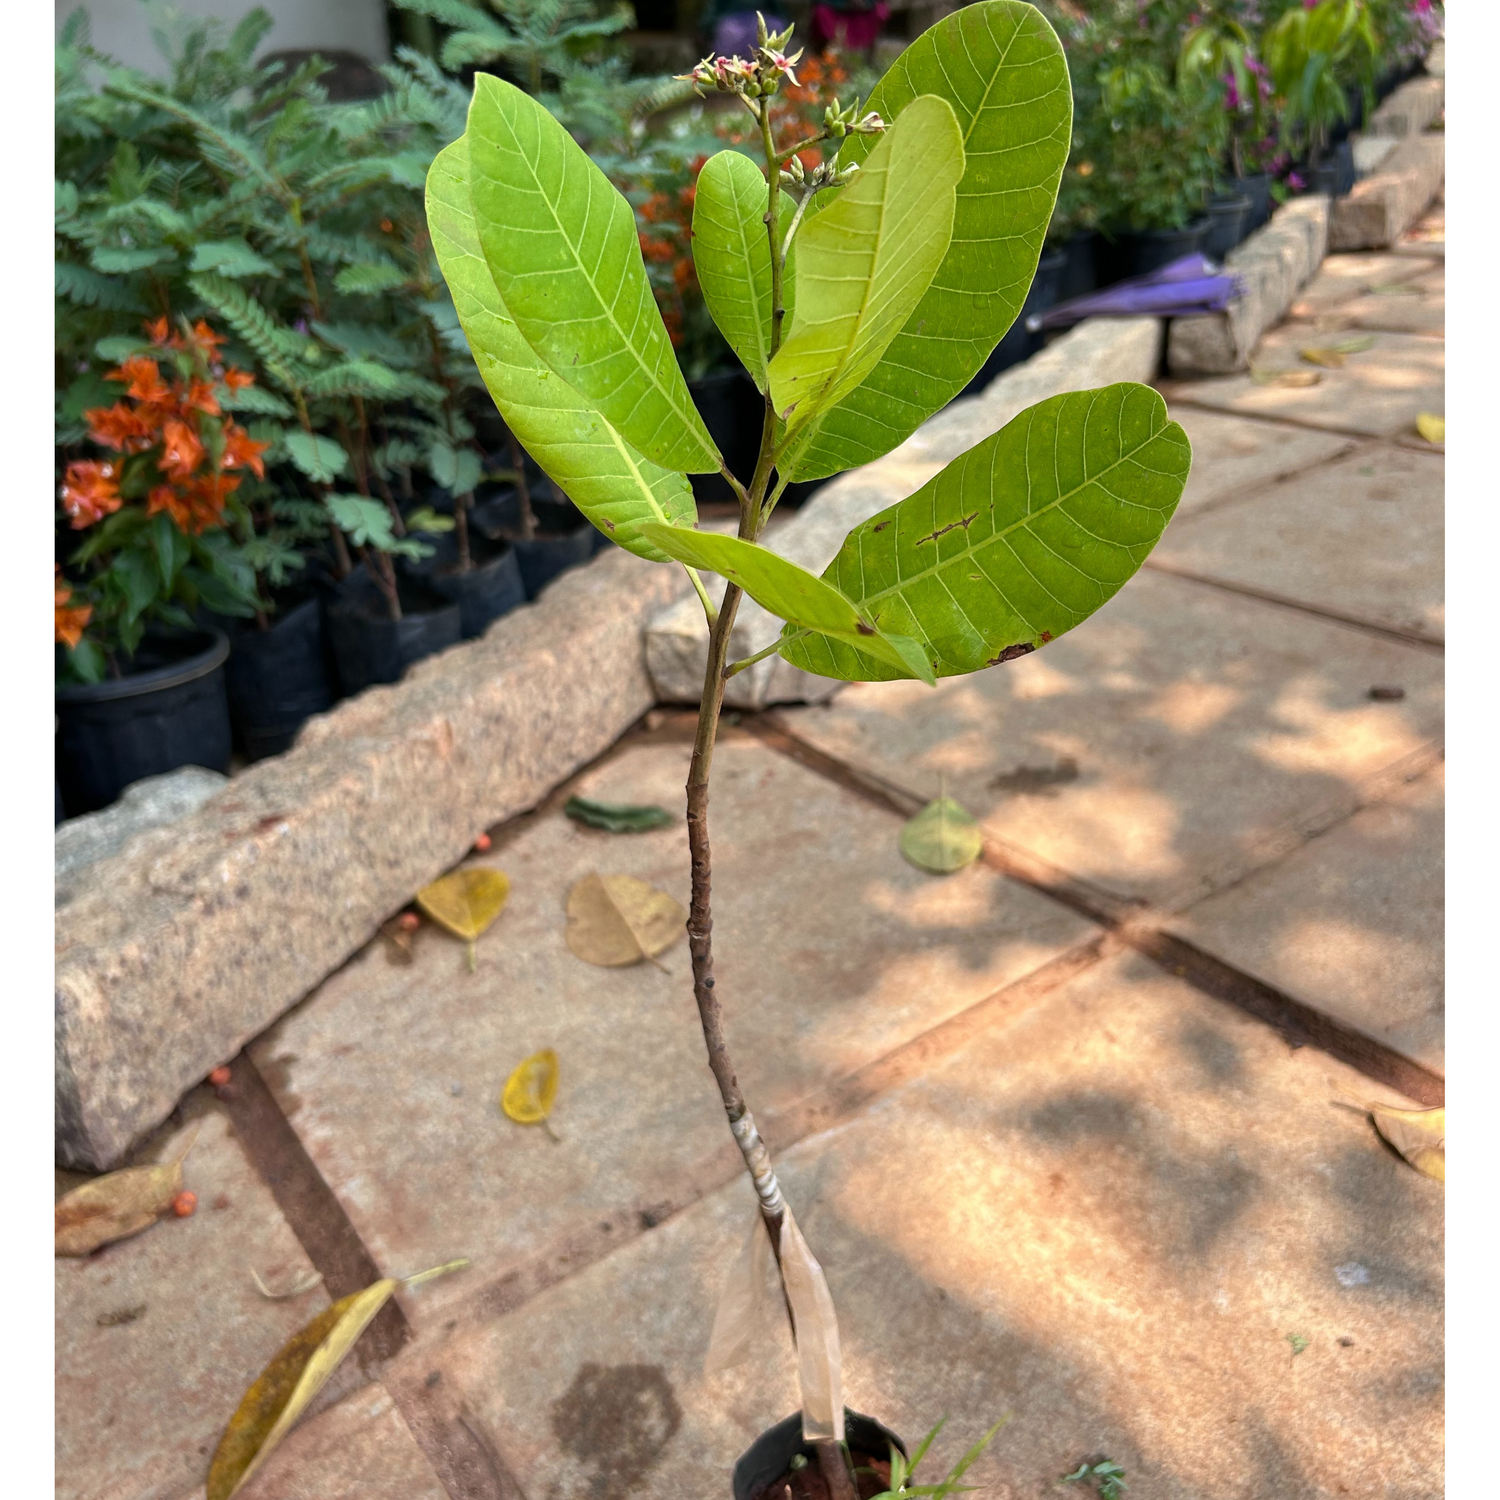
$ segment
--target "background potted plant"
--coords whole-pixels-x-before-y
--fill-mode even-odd
[[[803,1388],[802,1427],[830,1496],[851,1500],[834,1312],[821,1271],[798,1230],[727,1053],[713,962],[708,794],[713,748],[726,679],[758,658],[728,662],[729,637],[743,592],[787,621],[772,651],[816,673],[849,679],[949,676],[1001,664],[1040,647],[1094,612],[1137,570],[1179,501],[1191,454],[1157,392],[1130,384],[1051,398],[983,441],[906,500],[857,527],[820,579],[757,544],[788,482],[823,477],[887,453],[967,384],[1020,311],[1039,256],[1068,149],[1071,103],[1061,46],[1037,10],[1013,0],[982,0],[940,22],[904,52],[860,114],[837,111],[813,139],[777,140],[769,104],[796,69],[785,35],[762,35],[753,60],[706,59],[691,79],[747,108],[762,140],[760,165],[731,149],[715,155],[699,173],[693,215],[698,276],[714,319],[764,395],[762,445],[749,475],[730,471],[693,405],[663,323],[624,314],[653,300],[633,213],[568,133],[519,89],[479,74],[465,134],[436,157],[427,183],[428,215],[438,257],[500,412],[541,466],[615,543],[651,561],[683,563],[703,603],[709,639],[700,713],[686,791],[693,892],[688,924],[694,990],[711,1070],[760,1204],[750,1254],[775,1257],[793,1324]],[[741,510],[737,537],[699,532],[689,474],[715,472],[730,480]],[[990,150],[1002,118],[1026,122],[1010,151]],[[789,161],[816,144],[829,159],[795,173]],[[726,586],[716,605],[697,569],[719,572]],[[579,362],[579,329],[607,330]],[[1087,536],[1088,572],[1075,560]]]
[[[201,628],[194,616],[203,606],[226,615],[252,616],[258,607],[254,570],[235,534],[248,532],[247,513],[236,493],[245,474],[262,474],[264,446],[223,410],[230,393],[252,388],[253,375],[219,362],[220,337],[204,323],[172,325],[165,316],[150,325],[149,343],[106,374],[120,399],[81,413],[96,456],[68,461],[60,486],[59,541],[81,541],[56,568],[56,636],[59,646],[57,777],[66,809],[73,815],[107,805],[132,781],[192,763],[227,772],[231,742],[223,669],[229,645],[222,631]]]

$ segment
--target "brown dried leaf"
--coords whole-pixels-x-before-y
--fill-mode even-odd
[[[1276,370],[1260,368],[1252,368],[1251,373],[1252,380],[1259,385],[1278,385],[1299,388],[1314,386],[1320,382],[1323,376],[1317,371],[1296,369]]]
[[[415,932],[403,926],[398,918],[384,923],[380,929],[380,935],[384,941],[387,961],[398,966],[410,966],[414,961],[414,946]]]
[[[1366,1104],[1380,1134],[1416,1169],[1439,1181],[1445,1181],[1445,1107],[1417,1110],[1403,1110],[1379,1104]]]
[[[593,872],[574,884],[568,895],[566,941],[571,951],[586,962],[605,967],[629,966],[646,958],[653,959],[677,941],[683,932],[688,912],[679,902],[647,882],[630,876],[600,876]]]
[[[329,1306],[302,1328],[269,1363],[245,1395],[220,1440],[210,1467],[204,1500],[230,1500],[275,1449],[354,1346],[359,1337],[398,1287],[411,1285],[468,1264],[462,1260],[400,1281],[386,1278]]]
[[[197,1136],[196,1127],[178,1157],[169,1163],[127,1168],[87,1182],[65,1195],[55,1206],[55,1256],[82,1257],[103,1246],[145,1230],[171,1209],[173,1199],[183,1188],[183,1162]]]

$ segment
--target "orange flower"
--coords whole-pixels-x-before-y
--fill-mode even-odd
[[[72,649],[78,645],[92,612],[92,605],[69,606],[73,589],[61,578],[60,565],[55,563],[55,641]]]
[[[215,333],[201,318],[194,326],[192,332],[193,342],[204,354],[207,358],[212,359],[218,347],[225,342],[224,337]]]
[[[102,446],[129,453],[141,452],[152,446],[157,436],[155,423],[141,413],[120,401],[111,407],[85,410],[84,416],[89,425],[89,437]]]
[[[195,536],[221,522],[224,502],[239,484],[239,478],[219,474],[200,475],[179,485],[159,485],[152,489],[147,499],[147,513],[152,515],[165,511],[182,532]]]
[[[255,383],[255,374],[233,367],[227,367],[223,373],[222,382],[230,391],[235,391],[250,387]]]
[[[204,448],[196,433],[183,421],[174,418],[166,421],[163,428],[163,447],[159,463],[160,470],[174,480],[186,479],[196,471],[204,456]]]
[[[118,489],[118,472],[115,465],[107,461],[79,460],[69,464],[61,489],[61,500],[72,521],[72,529],[83,529],[120,508],[121,500]]]
[[[211,382],[194,379],[188,383],[185,391],[179,386],[177,394],[181,405],[201,411],[208,415],[215,416],[220,415],[220,407]]]
[[[127,397],[149,404],[164,404],[170,401],[172,393],[169,387],[163,382],[156,361],[149,356],[139,355],[126,360],[118,369],[108,372],[106,378],[127,383]]]
[[[641,249],[646,260],[660,264],[670,263],[674,257],[673,247],[666,241],[649,237],[643,233],[640,237]]]
[[[685,258],[675,261],[673,268],[673,280],[679,292],[686,292],[695,280],[695,267],[691,260]]]
[[[248,467],[260,478],[264,478],[264,462],[261,456],[271,443],[254,440],[245,429],[231,420],[224,424],[224,445],[222,465],[225,469]]]
[[[643,219],[650,223],[658,222],[664,216],[669,206],[669,200],[666,194],[662,192],[654,192],[641,206],[640,212]]]
[[[145,325],[146,331],[153,344],[160,346],[166,346],[175,347],[181,341],[172,334],[168,317],[163,316],[153,321],[148,321]]]

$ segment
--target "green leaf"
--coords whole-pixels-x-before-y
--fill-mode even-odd
[[[473,207],[483,253],[503,302],[528,344],[554,372],[587,398],[636,450],[666,467],[692,473],[716,472],[722,461],[690,397],[648,281],[631,207],[564,129],[541,105],[508,83],[482,73],[476,77],[467,133]]]
[[[456,523],[453,517],[439,513],[429,506],[422,506],[413,510],[405,519],[408,532],[415,533],[441,534],[455,530]]]
[[[135,622],[156,598],[161,584],[151,553],[134,548],[118,554],[109,571],[121,588],[126,604],[124,619],[126,623]]]
[[[108,662],[102,648],[94,641],[85,638],[67,652],[69,664],[80,680],[92,683],[103,681]]]
[[[1072,98],[1066,62],[1056,36],[1036,8],[1016,0],[981,0],[936,23],[900,54],[871,96],[868,107],[895,121],[923,94],[947,98],[958,118],[966,156],[947,255],[919,304],[863,383],[808,431],[784,470],[797,479],[819,478],[864,464],[892,450],[965,387],[1019,313],[1035,272],[1072,136]],[[840,164],[865,160],[875,138],[851,135],[840,151]]]
[[[288,418],[294,414],[290,404],[274,393],[258,386],[250,386],[235,390],[222,386],[215,390],[221,409],[232,412]]]
[[[553,373],[532,350],[511,319],[483,257],[468,190],[467,143],[462,137],[439,153],[429,173],[426,198],[428,222],[436,253],[478,368],[506,424],[551,479],[593,523],[621,547],[651,561],[669,562],[668,555],[642,538],[638,528],[644,520],[691,526],[697,517],[692,491],[686,476],[663,468],[637,452],[594,404]]]
[[[334,282],[335,287],[340,293],[370,295],[397,288],[406,282],[406,274],[395,264],[357,264],[345,268],[336,275]]]
[[[585,825],[614,833],[640,832],[673,825],[675,819],[664,809],[655,805],[632,805],[610,804],[573,796],[564,804],[563,811],[566,816]]]
[[[796,312],[788,337],[769,366],[771,397],[778,413],[792,431],[849,394],[874,368],[928,288],[947,251],[953,228],[956,187],[964,172],[964,151],[957,116],[945,99],[929,95],[914,101],[883,137],[859,173],[820,214],[800,230],[796,271]]]
[[[397,540],[394,534],[390,512],[383,503],[359,495],[331,494],[325,497],[325,503],[335,523],[357,547],[370,545],[387,552],[394,551]]]
[[[174,259],[174,251],[168,247],[131,249],[105,246],[100,246],[93,251],[91,258],[94,269],[107,274],[129,273]]]
[[[850,600],[834,586],[763,547],[739,538],[653,524],[642,526],[643,533],[679,561],[716,572],[738,586],[769,611],[788,622],[789,632],[812,631],[862,648],[883,661],[892,677],[918,677],[933,684],[934,678],[923,653],[910,642],[880,631]]]
[[[725,150],[711,157],[699,173],[694,201],[692,227],[694,264],[704,298],[714,321],[763,393],[766,387],[772,337],[771,256],[765,219],[770,191],[762,169],[739,151]],[[784,326],[790,327],[795,305],[795,240],[788,254],[783,280]],[[783,237],[796,207],[789,194],[778,195]]]
[[[178,573],[187,561],[190,550],[188,539],[178,529],[168,514],[160,512],[151,518],[149,529],[152,547],[155,554],[163,592],[170,593]]]
[[[196,272],[217,272],[228,277],[237,277],[275,273],[276,266],[252,249],[244,239],[221,241],[207,241],[196,244],[189,270]]]
[[[938,676],[961,675],[1023,655],[1079,624],[1112,597],[1139,568],[1174,512],[1190,468],[1191,446],[1156,390],[1124,383],[1053,397],[1029,409],[953,462],[908,498],[869,519],[851,532],[823,576],[883,629],[921,641]],[[852,651],[845,639],[788,638],[783,658],[808,671],[845,680],[881,680],[900,675],[866,649]]]
[[[954,799],[945,796],[932,801],[903,826],[899,843],[901,854],[912,864],[928,873],[943,874],[952,873],[974,862],[982,852],[983,838],[976,820]]]
[[[289,433],[284,440],[287,452],[299,469],[310,479],[319,483],[328,483],[346,471],[348,464],[348,455],[341,445],[333,439],[300,432]]]
[[[449,443],[440,440],[433,443],[428,454],[428,468],[434,480],[452,494],[460,495],[470,493],[481,480],[482,466],[477,454],[470,449],[454,449]]]

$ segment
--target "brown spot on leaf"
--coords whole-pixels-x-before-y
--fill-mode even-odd
[[[1022,642],[1007,647],[994,658],[987,661],[986,665],[993,666],[1003,664],[1033,652],[1036,648],[1032,643]]]
[[[876,632],[875,628],[862,621],[857,621],[857,628],[859,634],[867,636],[873,636]]]

